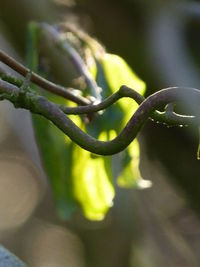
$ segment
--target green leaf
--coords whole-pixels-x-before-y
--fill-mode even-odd
[[[104,81],[104,85],[107,84],[107,90],[113,93],[119,89],[124,84],[132,88],[141,94],[144,94],[145,90],[145,83],[136,76],[136,75],[124,60],[120,57],[116,55],[110,54],[106,54],[101,58],[101,63],[106,81]],[[122,163],[117,180],[117,185],[124,187],[132,187],[138,185],[148,186],[148,180],[146,183],[142,180],[139,168],[140,154],[140,149],[137,140],[134,140],[126,150],[118,155],[122,158],[121,163]],[[118,116],[118,120],[116,119],[117,124],[113,125],[113,119],[111,123],[113,127],[117,133],[123,128],[138,106],[138,104],[131,99],[126,98],[121,100],[115,105],[110,109],[112,114],[118,114],[117,110],[121,112],[121,116]],[[111,119],[112,117],[110,114],[109,116]]]
[[[74,195],[76,199],[80,205],[86,218],[90,220],[102,220],[105,216],[107,212],[112,205],[114,196],[114,190],[112,182],[111,158],[95,155],[81,148],[77,145],[73,143],[73,152],[72,169],[73,185]],[[84,130],[84,126],[80,119],[78,121],[78,117],[75,117],[77,125]],[[100,140],[105,138],[105,131],[99,136]]]
[[[51,182],[59,214],[64,219],[68,218],[76,209],[78,203],[87,219],[94,220],[102,220],[109,209],[112,205],[115,192],[113,184],[112,159],[111,155],[107,157],[97,156],[84,150],[72,142],[58,129],[49,121],[35,114],[33,119],[36,136],[40,150],[43,163],[48,176]],[[145,85],[134,73],[123,59],[118,56],[105,53],[101,60],[97,61],[96,69],[93,73],[96,77],[97,84],[103,88],[102,97],[104,98],[110,95],[117,90],[124,84],[133,88],[139,92],[144,94]],[[133,113],[137,106],[132,99],[123,99],[116,104],[94,117],[91,123],[84,125],[82,119],[77,116],[70,116],[75,123],[84,130],[101,140],[109,140],[115,137],[119,132]],[[137,141],[134,141],[126,151],[119,154],[123,156],[122,165],[118,179],[118,185],[126,187],[136,185],[140,179],[139,164],[139,147]],[[32,70],[37,71],[38,65],[38,55],[37,48],[39,39],[38,35],[39,33],[37,24],[32,23],[29,28],[28,49],[28,63]],[[69,104],[68,102],[58,97],[45,92],[45,96],[56,103]]]
[[[112,183],[109,178],[105,166],[105,162],[110,160],[109,156],[108,158],[99,156],[92,157],[91,153],[82,149],[74,144],[73,159],[73,166],[74,188],[77,199],[81,205],[85,216],[91,220],[102,220],[108,210],[112,206],[112,202],[114,197],[114,189]]]
[[[38,55],[38,49],[37,49],[40,36],[40,28],[38,24],[38,23],[32,21],[28,24],[28,28],[26,38],[26,63],[27,63],[29,68],[33,71],[36,71],[38,67],[38,60],[39,62]]]
[[[35,133],[37,141],[41,155],[43,164],[47,174],[50,180],[59,214],[62,219],[68,219],[71,215],[76,209],[77,205],[73,192],[73,183],[72,168],[73,164],[72,159],[72,151],[73,149],[71,140],[64,135],[60,130],[55,127],[52,123],[38,115],[33,115],[33,120]]]
[[[35,134],[41,157],[44,168],[51,183],[58,211],[60,217],[64,219],[69,218],[72,213],[76,210],[77,206],[77,202],[74,197],[73,190],[72,163],[72,144],[70,140],[58,129],[50,122],[42,117],[37,115],[32,116]],[[27,55],[26,59],[29,67],[32,71],[38,72],[39,55],[38,54],[38,44],[40,37],[40,31],[38,23],[31,22],[29,25],[27,35]],[[45,96],[51,100],[51,101],[60,102],[62,98],[51,94],[45,91]],[[32,86],[33,90],[39,91],[36,86]],[[63,101],[66,103],[66,100]]]
[[[112,93],[113,93],[119,89],[122,85],[125,85],[131,88],[132,88],[142,95],[144,95],[146,86],[144,82],[136,75],[126,62],[122,58],[117,55],[106,53],[108,54],[105,54],[101,61],[103,67],[107,82]],[[138,104],[133,101],[132,99],[126,98],[127,99],[120,100],[119,103],[120,103],[120,107],[124,110],[126,117],[126,119],[133,114],[133,113],[136,109],[138,105]]]
[[[122,167],[120,172],[117,178],[117,183],[119,186],[124,188],[137,187],[141,189],[147,188],[151,186],[151,182],[147,180],[143,180],[139,169],[140,159],[140,150],[138,142],[136,138],[129,146],[126,150],[122,152],[120,156],[122,164],[123,167]]]

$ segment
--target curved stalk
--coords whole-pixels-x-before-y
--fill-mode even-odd
[[[176,102],[183,102],[187,104],[189,99],[193,105],[198,105],[200,102],[200,91],[193,88],[179,88],[177,87],[164,89],[155,93],[142,102],[136,111],[123,129],[116,138],[110,141],[100,141],[89,135],[83,131],[72,122],[60,108],[59,106],[49,101],[43,97],[30,92],[26,92],[22,94],[19,88],[0,79],[0,89],[1,99],[6,99],[12,102],[17,108],[24,108],[31,111],[33,113],[42,115],[53,123],[69,137],[73,141],[83,148],[93,153],[101,155],[111,155],[119,152],[123,150],[132,142],[154,110],[161,106]]]

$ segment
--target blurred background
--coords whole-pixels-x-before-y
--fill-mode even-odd
[[[41,165],[38,151],[36,146],[29,113],[22,110],[15,110],[11,104],[4,101],[0,105],[0,169],[0,243],[13,252],[31,267],[65,267],[123,267],[193,267],[200,266],[200,256],[199,252],[200,242],[200,164],[196,157],[198,142],[198,132],[196,128],[168,128],[148,121],[139,137],[141,148],[141,171],[144,178],[153,181],[153,187],[140,191],[136,189],[117,189],[114,205],[102,222],[89,222],[79,214],[67,222],[60,221],[56,213],[51,190]],[[0,48],[24,63],[25,55],[26,31],[28,22],[33,20],[54,23],[65,21],[74,23],[99,40],[106,48],[108,52],[117,54],[123,57],[138,75],[147,85],[146,96],[160,89],[170,86],[187,86],[200,88],[200,3],[193,1],[178,1],[96,0],[0,0]],[[60,81],[67,85],[67,78],[64,71]]]

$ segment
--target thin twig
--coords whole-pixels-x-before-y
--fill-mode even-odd
[[[116,102],[120,99],[126,97],[128,97],[134,100],[138,104],[140,104],[146,99],[136,91],[124,85],[120,87],[118,91],[101,102],[97,104],[91,104],[83,106],[72,107],[68,107],[63,105],[59,105],[60,109],[66,114],[71,115],[76,115],[85,114],[90,115],[95,112],[97,112],[103,110],[107,108]],[[160,123],[165,124],[168,126],[187,126],[195,123],[196,119],[194,116],[182,115],[172,112],[169,113],[168,111],[162,112],[155,110],[151,115],[150,119],[157,123]],[[11,75],[5,73],[1,73],[1,71],[0,70],[0,75],[1,79],[17,86],[20,87],[23,85],[24,81]],[[170,103],[169,105],[166,106],[170,106]]]
[[[87,99],[83,97],[73,94],[73,88],[72,91],[71,91],[59,85],[57,85],[49,81],[44,78],[33,72],[32,71],[31,80],[31,81],[41,87],[41,88],[45,89],[50,92],[63,97],[76,103],[82,105],[86,105],[90,103],[91,102]],[[25,77],[30,70],[20,63],[18,62],[14,59],[1,50],[0,51],[0,61],[2,62],[14,70],[18,73]]]
[[[126,125],[116,138],[110,141],[104,142],[96,139],[84,132],[72,122],[60,108],[60,107],[44,98],[33,93],[27,92],[22,96],[20,96],[20,89],[16,86],[4,81],[0,79],[0,93],[3,99],[7,99],[13,103],[17,107],[24,108],[31,111],[33,113],[42,115],[53,123],[73,141],[83,148],[93,153],[103,155],[111,155],[119,152],[123,150],[132,142],[154,110],[169,103],[181,101],[185,103],[190,99],[194,106],[200,103],[200,91],[193,88],[169,88],[161,90],[148,97],[145,101],[143,101]]]
[[[82,114],[87,114],[100,111],[101,110],[103,110],[107,108],[116,102],[120,99],[126,97],[130,98],[134,100],[140,105],[145,99],[145,98],[134,90],[124,85],[115,93],[110,96],[101,102],[97,104],[92,104],[84,106],[73,107],[69,107],[61,105],[60,106],[61,110],[66,114],[75,114],[73,115]],[[168,126],[187,126],[194,123],[196,119],[194,116],[182,115],[178,114],[174,112],[170,112],[170,115],[168,111],[162,112],[155,110],[151,115],[151,119],[157,123],[162,123],[167,125]]]
[[[101,100],[101,96],[100,94],[101,88],[97,85],[95,80],[93,78],[86,65],[79,54],[70,44],[67,40],[65,37],[65,39],[61,38],[60,34],[59,33],[55,28],[50,25],[46,23],[41,23],[41,27],[50,37],[53,42],[66,53],[74,65],[78,73],[82,76],[83,76],[92,96],[94,97],[99,101]]]
[[[74,24],[66,23],[61,23],[57,26],[60,27],[62,29],[72,32],[78,39],[89,47],[96,59],[101,58],[105,51],[103,47],[98,41],[93,38],[92,38],[85,32],[80,29],[77,28]]]

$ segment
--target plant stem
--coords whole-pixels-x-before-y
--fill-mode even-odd
[[[14,85],[0,79],[0,92],[2,99],[6,99],[12,102],[17,108],[24,108],[31,111],[33,113],[42,115],[53,123],[73,141],[83,148],[93,153],[101,155],[111,155],[119,152],[123,150],[132,142],[154,110],[164,105],[175,102],[180,102],[187,103],[188,99],[195,105],[200,104],[200,91],[193,88],[179,88],[177,87],[164,89],[155,93],[142,102],[136,111],[117,137],[110,141],[104,142],[96,139],[84,132],[72,122],[60,108],[59,106],[49,101],[43,97],[31,92],[25,92],[23,96],[20,93],[20,88]],[[199,125],[199,118],[198,123]]]
[[[83,97],[73,94],[73,89],[67,89],[59,85],[57,85],[49,81],[44,78],[33,72],[31,74],[31,81],[39,86],[44,89],[45,89],[50,92],[56,94],[74,102],[81,105],[86,105],[90,103],[91,102],[87,99]],[[30,70],[14,59],[1,50],[0,51],[0,61],[1,61],[8,66],[14,70],[18,73],[25,77],[30,71]]]

